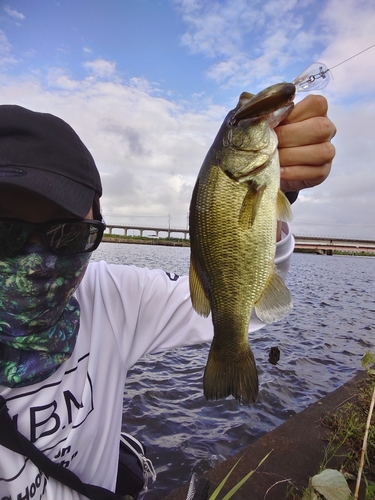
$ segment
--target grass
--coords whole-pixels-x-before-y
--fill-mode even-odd
[[[358,498],[359,485],[361,480],[365,485],[365,500],[375,500],[375,416],[373,412],[375,389],[375,370],[368,367],[375,362],[375,357],[368,351],[362,361],[362,365],[366,370],[367,374],[362,380],[358,382],[356,394],[322,419],[322,423],[329,431],[329,439],[325,448],[324,458],[318,469],[318,474],[313,479],[326,472],[330,461],[335,457],[340,459],[342,464],[340,472],[353,485],[354,499]],[[312,486],[312,481],[310,478],[310,484],[301,497],[292,486],[288,493],[287,498],[291,500],[298,500],[317,499],[321,498]]]
[[[184,246],[189,247],[191,242],[187,239],[170,237],[170,238],[165,237],[155,238],[137,235],[137,236],[124,235],[112,234],[104,233],[103,238],[103,242],[113,242],[117,243],[121,242],[126,243],[145,244],[152,245],[177,246]]]
[[[324,457],[321,464],[317,466],[317,474],[311,478],[306,488],[302,493],[295,489],[292,479],[284,480],[290,484],[285,497],[291,500],[339,500],[358,499],[360,482],[364,483],[364,499],[369,500],[375,500],[375,417],[373,412],[375,396],[375,371],[368,366],[375,363],[375,356],[368,352],[362,360],[362,364],[368,374],[358,382],[356,394],[323,418],[322,423],[329,431],[329,438],[326,445]],[[255,469],[251,471],[223,497],[219,496],[223,487],[239,461],[234,466],[212,494],[208,500],[229,500],[257,470],[267,458],[269,454],[261,461]],[[342,465],[340,471],[328,468],[332,458],[338,458]],[[353,481],[354,497],[350,492],[347,481]]]
[[[351,401],[344,404],[333,414],[328,416],[324,419],[323,424],[330,429],[333,433],[329,446],[333,451],[336,446],[342,444],[347,450],[346,456],[343,462],[343,470],[347,475],[352,476],[356,475],[361,454],[363,438],[365,431],[367,418],[371,399],[375,386],[375,375],[370,374],[358,384],[358,393]],[[375,482],[375,417],[373,414],[370,424],[367,446],[367,454],[364,467],[364,474],[368,481]]]
[[[251,471],[234,486],[221,500],[228,500],[232,498],[235,494],[241,487],[258,469],[268,457],[272,451],[272,449],[259,463],[255,469]],[[241,459],[232,467],[232,468],[212,494],[209,498],[209,500],[216,500],[222,489],[232,473],[235,468]]]

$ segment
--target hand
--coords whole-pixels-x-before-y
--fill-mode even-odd
[[[281,189],[285,192],[296,191],[315,186],[323,182],[329,174],[335,153],[335,148],[330,142],[336,133],[336,126],[327,118],[328,103],[324,97],[319,95],[309,95],[297,104],[289,115],[275,130],[277,134],[279,143],[279,154],[281,170]]]

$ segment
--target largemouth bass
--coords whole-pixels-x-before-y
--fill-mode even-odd
[[[242,92],[237,106],[226,117],[201,167],[191,199],[189,221],[190,226],[191,258],[189,278],[191,298],[194,309],[203,316],[212,315],[214,334],[204,375],[204,394],[208,400],[222,398],[232,395],[241,402],[246,403],[256,400],[258,393],[258,378],[254,357],[249,345],[248,328],[253,307],[259,319],[266,323],[271,323],[285,317],[292,307],[291,294],[276,270],[274,263],[276,244],[277,220],[291,221],[292,216],[289,202],[280,189],[280,168],[277,148],[278,142],[274,128],[292,111],[295,88],[294,84],[284,83],[271,86],[256,95]]]

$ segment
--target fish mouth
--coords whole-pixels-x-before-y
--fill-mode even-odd
[[[283,108],[287,108],[291,105],[296,93],[296,88],[294,84],[290,83],[282,83],[280,84],[276,84],[263,90],[249,99],[241,106],[236,110],[231,120],[231,124],[233,125],[237,124],[240,120],[251,119],[261,117],[268,115]]]

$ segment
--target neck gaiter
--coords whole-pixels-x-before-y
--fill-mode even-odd
[[[57,370],[60,365],[70,357],[74,348],[80,321],[80,307],[73,294],[82,279],[91,254],[89,253],[70,256],[59,256],[43,249],[40,245],[30,244],[21,255],[0,260],[0,384],[9,387],[22,387],[44,380]]]

